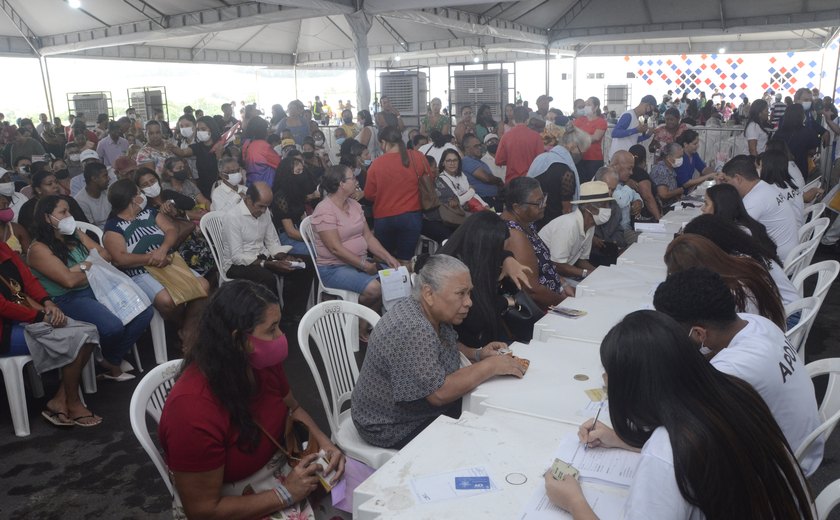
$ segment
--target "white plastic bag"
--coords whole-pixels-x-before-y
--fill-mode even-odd
[[[93,249],[86,260],[91,263],[91,268],[86,272],[89,284],[97,300],[106,307],[126,325],[152,304],[144,292],[129,277],[107,262],[100,256],[97,250]]]

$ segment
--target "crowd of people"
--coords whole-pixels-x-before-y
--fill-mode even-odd
[[[820,463],[823,445],[817,443],[801,468],[790,453],[817,422],[815,395],[800,358],[790,354],[782,332],[797,322],[785,317],[784,308],[797,294],[782,270],[804,220],[805,204],[822,195],[821,189],[802,193],[823,138],[840,134],[834,105],[815,106],[811,90],[801,89],[783,110],[760,99],[730,112],[745,122],[746,150],[714,169],[698,155],[698,125],[708,125],[732,107],[666,95],[661,104],[650,94],[609,124],[598,97],[575,100],[573,115],[551,107],[552,96],[539,96],[534,112],[526,104],[462,106],[453,120],[435,97],[417,129],[407,127],[398,109],[383,95],[376,114],[344,104],[331,149],[321,123],[330,110],[318,97],[308,110],[300,100],[274,106],[268,119],[252,104],[243,107],[238,120],[228,102],[212,117],[188,106],[173,126],[161,114],[142,122],[132,108],[114,122],[103,113],[91,126],[80,113],[68,128],[42,114],[37,128],[29,118],[2,128],[0,184],[0,304],[2,356],[30,353],[39,372],[61,368],[63,383],[42,414],[56,427],[95,426],[104,420],[83,405],[77,392],[81,369],[93,356],[103,379],[119,382],[135,377],[126,355],[157,312],[178,331],[186,361],[162,414],[160,436],[178,495],[177,511],[188,516],[261,516],[280,509],[312,514],[306,499],[319,484],[311,455],[298,462],[276,446],[291,422],[303,423],[323,448],[329,471],[343,472],[344,456],[295,401],[281,364],[289,351],[285,336],[305,313],[316,275],[325,287],[358,293],[360,303],[381,312],[380,268],[407,266],[416,276],[411,296],[394,305],[372,330],[360,333],[368,348],[352,399],[353,421],[362,438],[376,446],[401,449],[440,414],[459,415],[461,398],[489,377],[524,375],[527,367],[501,352],[510,341],[530,339],[534,322],[600,266],[609,265],[638,237],[635,223],[657,221],[700,184],[709,183],[702,212],[666,250],[667,281],[657,290],[654,311],[629,314],[605,339],[600,352],[609,382],[613,431],[600,423],[583,424],[580,437],[588,444],[642,450],[643,460],[628,507],[640,517],[813,518],[805,479]],[[99,256],[128,277],[152,305],[126,321],[98,300],[87,279]],[[579,518],[593,517],[575,481],[546,479],[550,499]],[[224,234],[209,244],[198,224],[210,212],[220,216]],[[780,357],[788,361],[791,374],[770,374]],[[416,256],[422,243],[436,242],[437,254]],[[722,486],[731,498],[720,511]]]

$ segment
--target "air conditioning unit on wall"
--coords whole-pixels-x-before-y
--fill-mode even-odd
[[[104,113],[112,117],[112,112],[110,106],[110,92],[96,92],[74,93],[68,94],[68,102],[71,113],[75,115],[84,114],[88,127],[92,128],[96,123],[97,115]]]
[[[503,116],[504,107],[508,102],[508,72],[504,69],[493,69],[491,70],[474,70],[454,71],[455,85],[451,95],[453,114],[459,114],[463,106],[467,105],[471,106],[476,114],[480,105],[486,104],[490,107],[495,120],[500,120]]]
[[[414,127],[419,126],[419,119],[426,114],[428,101],[428,85],[426,73],[415,71],[390,71],[380,73],[380,97],[388,97],[392,105],[399,111],[407,127]]]

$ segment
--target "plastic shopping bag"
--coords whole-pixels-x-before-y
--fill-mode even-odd
[[[87,272],[88,282],[97,300],[106,307],[126,325],[152,304],[144,292],[125,274],[104,260],[94,248],[89,254],[87,261],[91,263],[91,267]]]

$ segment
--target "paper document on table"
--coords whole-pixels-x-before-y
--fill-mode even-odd
[[[584,406],[577,411],[577,415],[586,419],[593,418],[597,415],[599,410],[601,410],[600,414],[601,422],[604,422],[604,419],[609,417],[609,405],[605,401],[602,406],[602,401],[588,400]]]
[[[582,489],[585,498],[597,516],[603,520],[617,519],[622,518],[625,503],[627,499],[627,491],[623,489],[607,489],[603,487],[590,484],[583,484]],[[519,520],[571,520],[572,516],[562,509],[551,503],[545,492],[544,486],[540,485],[526,505]]]
[[[634,224],[635,230],[640,232],[655,233],[667,233],[667,229],[664,223],[642,223],[638,222]]]
[[[579,441],[576,433],[570,433],[564,436],[558,448],[553,456],[567,462],[580,471],[581,480],[599,481],[628,487],[632,484],[640,454],[626,450],[609,448],[585,448]]]
[[[490,477],[484,467],[470,467],[434,475],[411,479],[411,486],[416,498],[419,503],[430,503],[472,496],[499,490],[491,478],[489,481],[489,489],[459,489],[456,485],[456,479],[462,479],[466,477]]]

